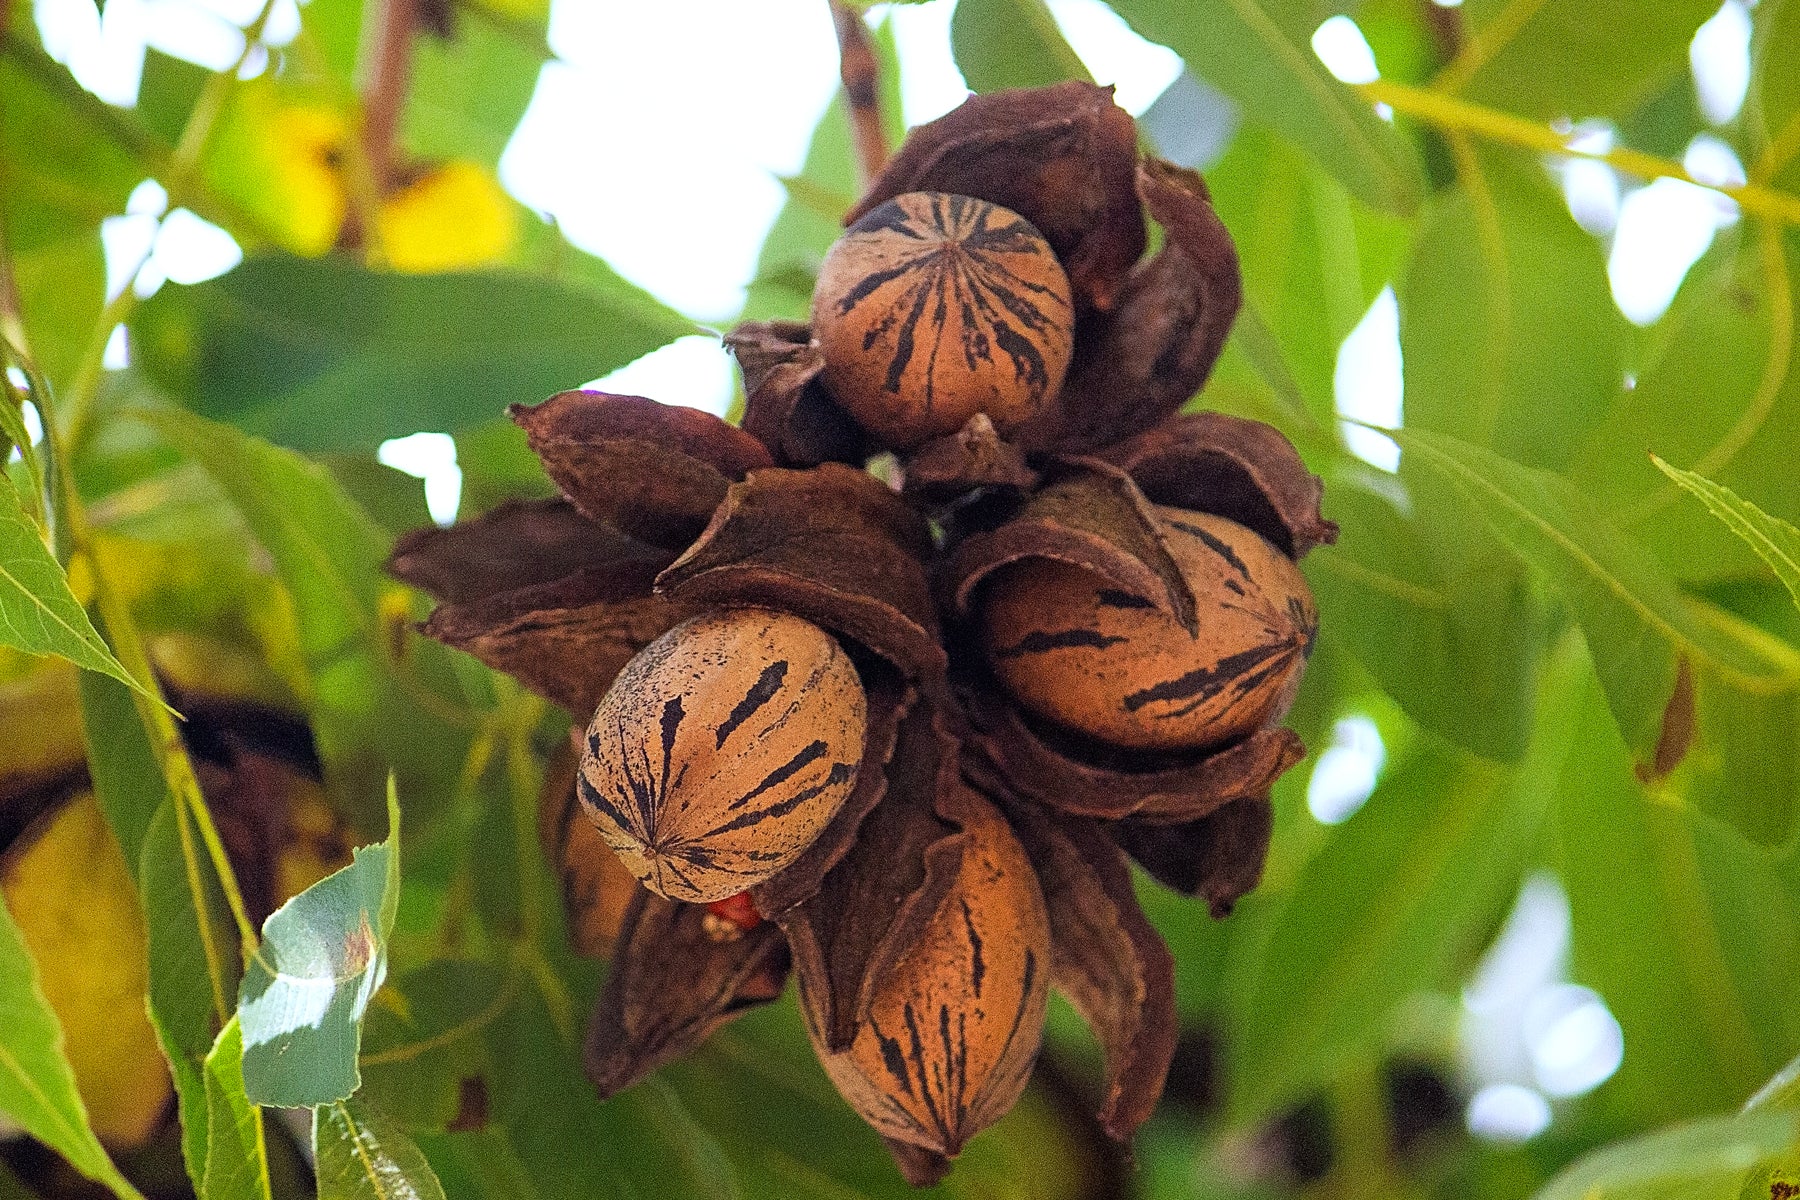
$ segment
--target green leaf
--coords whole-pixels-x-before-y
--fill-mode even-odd
[[[205,1175],[210,1135],[205,1063],[237,992],[241,971],[241,946],[223,889],[191,818],[180,811],[176,798],[164,796],[146,831],[138,874],[148,931],[150,1015],[174,1078],[183,1133],[183,1152],[190,1178],[199,1186]]]
[[[1472,0],[1463,8],[1468,33],[1463,51],[1438,79],[1438,84],[1500,109],[1542,119],[1616,116],[1629,111],[1687,65],[1687,51],[1697,27],[1720,8],[1713,0]]]
[[[1610,1107],[1640,1125],[1736,1108],[1786,1062],[1800,1038],[1800,1016],[1789,1001],[1790,983],[1800,969],[1800,910],[1793,863],[1754,846],[1700,812],[1652,801],[1635,777],[1633,763],[1592,683],[1569,724],[1577,751],[1567,756],[1557,788],[1558,859],[1572,914],[1572,977],[1601,993],[1620,1024],[1627,1050],[1619,1072],[1603,1086]]]
[[[470,159],[494,168],[523,116],[535,90],[540,67],[553,56],[544,42],[543,25],[503,24],[475,5],[458,8],[450,38],[425,36],[414,39],[411,65],[412,77],[400,132],[407,151],[423,159]]]
[[[1644,550],[1618,533],[1565,479],[1517,464],[1481,448],[1435,433],[1411,428],[1391,433],[1406,454],[1466,495],[1501,539],[1556,585],[1585,634],[1612,710],[1635,756],[1647,762],[1661,732],[1664,712],[1675,686],[1677,659],[1685,657],[1697,667],[1718,671],[1748,691],[1783,692],[1792,684],[1790,664],[1770,657],[1762,648],[1700,618]]]
[[[1572,221],[1567,206],[1536,166],[1483,154],[1456,187],[1430,200],[1399,294],[1406,424],[1451,435],[1531,466],[1561,468],[1602,420],[1623,385],[1626,325],[1611,297],[1602,246]]]
[[[0,485],[0,645],[11,646],[33,654],[53,654],[86,669],[106,674],[136,689],[143,690],[108,649],[72,592],[63,570],[44,543],[37,525],[23,512],[16,489]]]
[[[111,677],[83,671],[77,677],[89,769],[96,796],[135,879],[139,874],[144,846],[153,819],[167,793],[165,780],[145,730],[132,692]]]
[[[1786,521],[1771,516],[1726,488],[1696,473],[1675,467],[1653,454],[1652,461],[1666,475],[1701,500],[1710,511],[1757,552],[1800,604],[1800,529]]]
[[[1800,5],[1788,0],[1778,0],[1757,12],[1751,99],[1752,119],[1760,136],[1762,159],[1753,165],[1753,173],[1773,180],[1792,192],[1800,183],[1800,84],[1791,66],[1800,56]]]
[[[207,1107],[207,1154],[198,1193],[201,1200],[269,1200],[271,1189],[261,1110],[247,1102],[242,1072],[243,1044],[240,1023],[235,1016],[226,1026],[204,1063],[204,1078]]]
[[[1373,106],[1332,76],[1312,51],[1309,40],[1318,23],[1307,7],[1266,2],[1262,0],[1114,0],[1112,6],[1143,37],[1176,50],[1199,76],[1237,101],[1249,116],[1267,124],[1317,160],[1352,193],[1374,207],[1405,214],[1417,207],[1423,188],[1421,171],[1410,146],[1393,128],[1374,114]]]
[[[130,1200],[143,1200],[139,1193],[120,1175],[91,1129],[69,1065],[62,1051],[62,1030],[39,985],[37,969],[4,900],[0,896],[0,1110],[34,1137],[62,1154],[80,1173],[108,1187],[115,1195]]]
[[[1771,1112],[1700,1120],[1675,1126],[1590,1153],[1567,1168],[1537,1194],[1535,1200],[1672,1200],[1738,1196],[1740,1181],[1755,1170],[1751,1164],[1789,1151],[1800,1132],[1800,1118],[1790,1113]]]
[[[1786,1065],[1745,1104],[1745,1111],[1755,1111],[1761,1109],[1792,1111],[1800,1108],[1800,1056]]]
[[[395,615],[383,610],[384,595],[394,592],[381,575],[390,539],[349,497],[325,469],[297,454],[178,409],[139,414],[174,446],[204,467],[242,514],[251,532],[269,553],[293,600],[300,646],[316,690],[309,705],[318,742],[332,781],[353,813],[366,814],[388,769],[400,773],[402,785],[424,796],[447,796],[462,755],[460,729],[420,704],[419,694],[454,695],[445,652],[429,642],[408,643],[409,661],[396,663],[387,645]]]
[[[1072,79],[1092,82],[1092,75],[1069,45],[1044,0],[959,0],[951,18],[951,47],[956,64],[970,88],[982,93],[1012,88],[1034,87]]]
[[[1648,452],[1683,464],[1770,512],[1800,511],[1800,474],[1792,470],[1792,430],[1800,426],[1800,372],[1792,368],[1793,301],[1792,276],[1800,260],[1800,245],[1784,254],[1779,233],[1752,226],[1749,239],[1722,237],[1720,247],[1694,268],[1667,316],[1658,324],[1647,361],[1639,366],[1636,387],[1620,393],[1610,414],[1570,466],[1577,487],[1613,515],[1621,527],[1653,551],[1672,575],[1685,582],[1710,583],[1757,572],[1762,568],[1751,549],[1699,506],[1684,502],[1680,488],[1648,467]]]
[[[284,1107],[318,1106],[345,1099],[359,1087],[358,1057],[365,1011],[386,974],[387,944],[398,902],[400,813],[391,780],[388,800],[390,829],[387,841],[355,850],[353,862],[292,898],[265,921],[262,942],[240,985],[238,1011],[244,1038],[243,1071],[246,1095],[256,1103]]]
[[[506,976],[492,966],[479,962],[443,961],[426,966],[393,983],[377,997],[366,1019],[360,1063],[363,1085],[361,1095],[402,1126],[411,1129],[442,1130],[456,1118],[462,1105],[464,1080],[479,1080],[488,1068],[485,1035],[489,1026],[501,1019],[516,999],[518,975]]]
[[[1408,714],[1428,728],[1475,753],[1509,762],[1523,756],[1529,738],[1545,617],[1523,568],[1502,548],[1492,552],[1479,545],[1481,531],[1464,525],[1467,506],[1451,494],[1452,507],[1407,503],[1391,479],[1359,465],[1331,472],[1326,490],[1329,512],[1343,529],[1337,544],[1318,548],[1303,564],[1320,604],[1324,636],[1344,645]],[[1468,545],[1459,553],[1446,552],[1443,541],[1459,534]]]
[[[557,282],[510,270],[424,275],[376,273],[343,259],[266,256],[248,261],[227,275],[192,287],[168,286],[139,308],[132,329],[144,369],[195,411],[269,439],[304,449],[369,449],[382,440],[423,430],[452,431],[498,414],[510,402],[536,402],[549,393],[581,385],[695,329],[642,291],[622,282]]]
[[[1334,375],[1339,348],[1394,276],[1411,235],[1407,224],[1352,197],[1340,182],[1261,124],[1248,124],[1235,135],[1224,157],[1205,174],[1214,204],[1235,239],[1247,299],[1279,343],[1283,357],[1314,416],[1327,423],[1335,416]],[[1240,319],[1238,335],[1249,333]]]
[[[421,1151],[410,1139],[372,1107],[355,1099],[320,1106],[314,1111],[313,1138],[319,1200],[444,1200],[444,1190]]]

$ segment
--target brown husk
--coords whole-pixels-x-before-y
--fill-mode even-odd
[[[977,488],[998,488],[1021,492],[1031,489],[1038,483],[1039,475],[1027,464],[1023,452],[1013,443],[1001,439],[988,415],[978,412],[957,432],[927,443],[907,458],[904,469],[903,491],[907,498],[928,507],[946,504]]]
[[[861,463],[872,450],[865,434],[836,403],[818,377],[826,365],[805,324],[784,320],[740,323],[724,340],[742,369],[746,393],[743,428],[762,442],[780,466],[805,467],[825,462]]]
[[[1200,820],[1176,825],[1159,825],[1137,820],[1122,821],[1108,827],[1116,841],[1158,881],[1182,894],[1205,897],[1215,919],[1229,914],[1237,899],[1252,890],[1260,880],[1273,828],[1273,809],[1267,797],[1252,797],[1227,804]]]
[[[562,392],[535,406],[512,405],[508,415],[525,430],[531,447],[566,497],[587,516],[645,542],[674,549],[684,547],[704,527],[731,482],[772,461],[757,439],[709,413],[639,397],[584,391]]]
[[[611,969],[591,1020],[583,1054],[584,1069],[603,1099],[631,1085],[664,1063],[688,1053],[719,1026],[749,1008],[777,999],[785,984],[789,957],[779,929],[766,921],[733,940],[717,941],[705,929],[706,906],[675,903],[640,887],[624,917]]]
[[[628,561],[646,563],[652,575],[670,560],[668,552],[644,545],[588,519],[564,499],[506,501],[485,514],[447,528],[428,527],[409,531],[399,538],[386,566],[387,572],[449,604],[466,604],[537,584],[550,583],[592,564]]]
[[[1320,514],[1323,482],[1307,470],[1291,443],[1275,428],[1260,422],[1211,411],[1178,415],[1141,434],[1100,451],[1098,455],[1127,472],[1151,502],[1218,515],[1254,530],[1296,560],[1316,545],[1335,542],[1339,528]]]

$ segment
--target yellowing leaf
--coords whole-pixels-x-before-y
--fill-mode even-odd
[[[382,204],[378,220],[379,243],[389,266],[395,270],[416,273],[432,273],[487,265],[506,259],[519,237],[517,210],[494,177],[472,162],[452,160],[388,197]]]
[[[65,805],[36,839],[20,849],[0,873],[0,888],[40,971],[40,984],[65,1033],[65,1050],[94,1131],[108,1144],[131,1147],[149,1139],[166,1110],[172,1084],[143,1004],[147,988],[146,933],[133,878],[91,792]]]
[[[218,188],[247,210],[284,249],[307,256],[324,254],[335,244],[347,210],[347,196],[340,165],[349,126],[341,114],[325,107],[284,105],[264,80],[245,83],[215,136],[207,155],[207,173]]]

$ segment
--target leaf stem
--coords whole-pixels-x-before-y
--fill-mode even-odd
[[[1432,90],[1381,80],[1356,86],[1364,97],[1444,130],[1466,132],[1495,141],[1543,153],[1604,162],[1625,173],[1647,179],[1674,178],[1718,191],[1737,201],[1743,211],[1800,226],[1800,197],[1757,183],[1722,185],[1698,181],[1678,163],[1628,148],[1599,151],[1577,148],[1569,144],[1575,133],[1562,133],[1546,125]]]

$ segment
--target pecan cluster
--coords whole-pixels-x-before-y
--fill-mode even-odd
[[[916,1184],[941,1178],[952,1156],[1018,1099],[1038,1051],[1048,986],[1059,986],[1094,1028],[1108,1063],[1103,1127],[1127,1139],[1159,1099],[1176,1036],[1171,960],[1133,896],[1129,860],[1221,915],[1258,880],[1271,831],[1270,786],[1304,751],[1280,721],[1298,686],[1317,616],[1294,560],[1337,532],[1318,512],[1321,486],[1275,429],[1215,412],[1178,413],[1206,380],[1241,300],[1236,254],[1197,174],[1140,155],[1134,124],[1104,89],[1076,83],[977,97],[912,134],[849,216],[850,231],[822,269],[811,323],[746,323],[728,338],[746,378],[743,426],[638,397],[572,391],[511,412],[563,495],[405,538],[390,567],[442,601],[424,631],[512,675],[575,714],[574,761],[546,790],[545,843],[562,876],[576,944],[613,958],[585,1048],[588,1072],[604,1095],[629,1085],[797,976],[807,1027],[826,1071]],[[1147,258],[1147,216],[1162,228],[1161,248]]]

